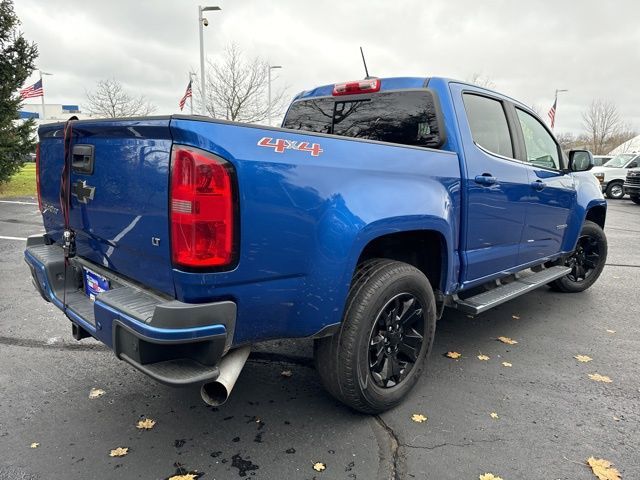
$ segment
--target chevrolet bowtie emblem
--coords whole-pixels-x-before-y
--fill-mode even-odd
[[[80,203],[87,204],[87,200],[93,200],[95,191],[95,187],[88,186],[84,180],[79,180],[72,184],[71,193],[72,195],[77,198]]]

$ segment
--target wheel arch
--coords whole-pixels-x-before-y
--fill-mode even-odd
[[[586,213],[585,219],[593,222],[597,224],[604,229],[606,217],[606,207],[602,205],[594,205],[589,208]]]
[[[450,263],[447,239],[439,230],[408,230],[407,231],[388,233],[371,238],[362,249],[357,259],[356,266],[367,260],[375,258],[384,258],[404,262],[417,268],[427,277],[433,289],[443,291],[447,289],[448,273]]]

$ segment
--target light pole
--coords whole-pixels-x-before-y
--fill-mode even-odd
[[[271,126],[271,70],[274,69],[280,69],[283,67],[279,65],[268,65],[268,108],[267,115],[268,125]]]
[[[554,117],[552,121],[552,131],[554,130],[555,122],[555,117],[557,113],[557,101],[558,95],[559,93],[568,92],[568,90],[566,89],[556,89],[555,91],[554,104]]]
[[[39,70],[39,76],[43,94],[42,94],[41,98],[42,106],[42,119],[44,122],[45,118],[45,107],[44,90],[44,86],[42,82],[42,75],[51,76],[54,74],[44,72],[41,70]]]
[[[203,27],[208,25],[208,20],[203,16],[203,12],[210,11],[219,11],[222,9],[217,6],[208,6],[206,7],[198,6],[198,19],[199,29],[200,51],[200,66],[202,105],[202,114],[205,115],[206,113],[205,101],[206,97],[205,88],[205,77],[204,54]]]

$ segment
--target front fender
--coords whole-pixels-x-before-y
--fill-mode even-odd
[[[575,248],[580,232],[590,210],[595,207],[607,209],[607,203],[603,195],[601,187],[599,182],[591,172],[577,172],[572,175],[574,179],[576,191],[576,203],[572,213],[568,231],[564,241],[563,248],[563,252],[572,252]]]

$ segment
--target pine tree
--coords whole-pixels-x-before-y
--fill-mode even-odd
[[[18,113],[21,102],[18,92],[34,69],[34,63],[38,54],[36,45],[27,41],[18,29],[20,22],[14,11],[12,0],[0,0],[0,184],[7,181],[21,167],[25,157],[34,150],[33,129],[34,125],[33,119],[25,122],[18,121]]]

